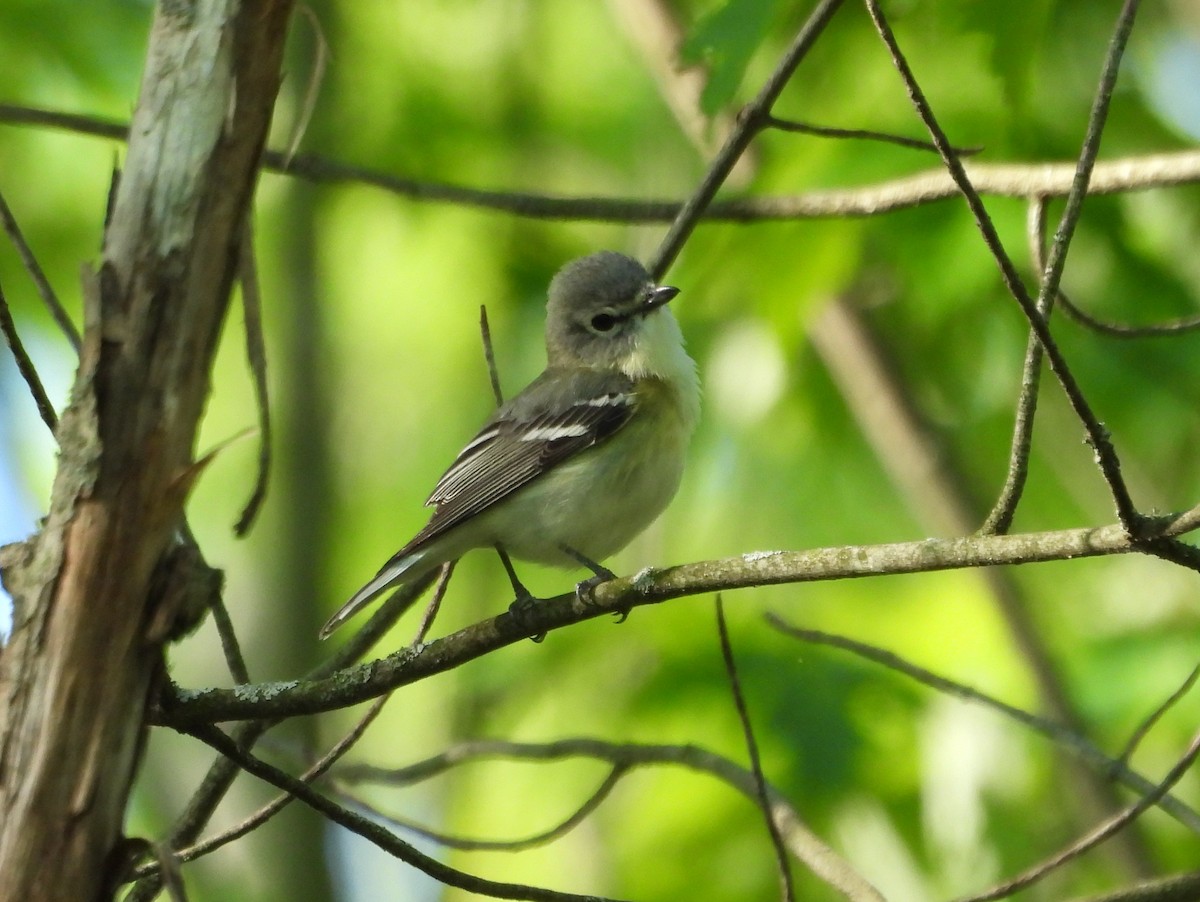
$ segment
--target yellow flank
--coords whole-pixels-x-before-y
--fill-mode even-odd
[[[475,538],[475,548],[489,545],[503,537],[504,548],[517,558],[563,567],[578,567],[577,560],[553,548],[565,544],[599,563],[626,545],[661,513],[678,489],[693,421],[678,392],[658,378],[643,378],[636,389],[638,410],[630,422],[607,441],[581,453],[551,470],[479,517],[483,528]]]

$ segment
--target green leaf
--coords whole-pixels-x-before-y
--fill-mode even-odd
[[[699,19],[681,49],[681,60],[688,65],[704,65],[708,72],[708,79],[701,97],[702,110],[712,116],[731,102],[741,84],[750,60],[766,34],[775,5],[773,0],[730,0]]]

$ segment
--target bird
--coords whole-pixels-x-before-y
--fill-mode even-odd
[[[674,496],[681,481],[687,447],[700,415],[700,383],[696,364],[687,353],[679,324],[667,305],[680,291],[672,286],[658,285],[639,261],[621,253],[601,250],[563,265],[549,284],[545,330],[546,370],[491,415],[437,482],[425,503],[434,509],[428,524],[392,556],[322,627],[323,640],[385,590],[422,578],[470,550],[492,548],[498,552],[520,601],[534,600],[517,578],[508,557],[560,567],[591,569],[595,579],[578,584],[582,587],[614,576],[599,563],[622,549],[658,517]]]

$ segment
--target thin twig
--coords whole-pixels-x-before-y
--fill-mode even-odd
[[[1127,826],[1166,795],[1170,789],[1185,775],[1200,754],[1200,733],[1196,733],[1184,754],[1171,769],[1163,780],[1150,792],[1118,814],[1104,821],[1091,831],[1060,851],[1017,876],[1000,884],[985,892],[960,899],[958,902],[986,902],[1007,897],[1036,883],[1048,876],[1068,862],[1099,845]]]
[[[633,223],[669,223],[678,215],[683,202],[672,199],[643,200],[595,197],[566,197],[477,189],[459,185],[406,178],[312,154],[299,154],[289,160],[283,150],[264,151],[263,168],[318,183],[353,183],[371,186],[412,200],[447,203],[539,219]],[[863,217],[910,209],[960,196],[961,191],[949,173],[942,168],[854,188],[810,191],[800,195],[716,200],[705,210],[704,221],[744,223],[805,219]],[[1088,189],[1091,195],[1106,195],[1200,183],[1200,149],[1122,157],[1097,163]],[[1037,162],[1028,164],[963,164],[975,191],[983,195],[1024,199],[1037,195],[1053,198],[1065,197],[1071,189],[1075,163]],[[0,123],[57,128],[83,135],[125,141],[128,123],[94,117],[0,103]]]
[[[499,740],[480,740],[460,743],[432,757],[403,768],[380,768],[367,765],[353,765],[339,769],[336,774],[340,780],[358,782],[372,781],[387,785],[409,785],[426,780],[473,761],[494,758],[543,761],[582,757],[604,761],[628,770],[652,766],[680,766],[709,775],[734,788],[749,800],[757,803],[758,784],[752,773],[728,759],[695,745],[648,745],[632,743],[616,743],[590,738],[570,738],[544,743],[517,743]],[[788,800],[779,791],[767,785],[771,813],[790,852],[818,877],[855,902],[884,902],[881,894],[806,826]]]
[[[443,563],[439,569],[437,582],[430,602],[427,606],[418,625],[418,628],[410,647],[419,647],[424,641],[432,627],[446,592],[458,559]]]
[[[487,313],[485,305],[480,305],[480,322],[481,338],[490,381],[497,407],[503,406],[503,394],[496,364]]]
[[[262,322],[262,301],[252,229],[252,224],[248,221],[244,230],[238,263],[238,274],[241,287],[247,359],[250,367],[259,427],[259,449],[257,471],[253,490],[234,528],[235,535],[245,536],[257,516],[267,493],[272,455],[272,431],[268,387],[266,346]]]
[[[980,530],[984,534],[1006,534],[1009,530],[1026,483],[1038,397],[1043,357],[1042,345],[1031,329],[1027,342],[1005,481],[1000,493]],[[1046,213],[1046,199],[1040,195],[1031,199],[1027,212],[1027,236],[1035,269],[1042,272]],[[1044,319],[1048,319],[1052,309],[1053,295],[1038,300],[1037,309]]]
[[[736,124],[706,172],[699,186],[678,212],[647,269],[655,279],[662,279],[746,148],[765,125],[774,103],[800,63],[844,0],[821,0],[798,33],[782,59],[757,95],[740,113]]]
[[[427,828],[412,821],[384,814],[376,808],[351,797],[346,797],[347,803],[370,813],[374,819],[387,823],[445,847],[463,851],[496,851],[517,852],[545,845],[567,834],[591,815],[612,792],[628,768],[623,765],[614,765],[599,787],[570,815],[558,824],[541,832],[522,839],[512,840],[484,840],[456,837]]]
[[[307,81],[302,104],[291,139],[284,153],[284,166],[288,165],[294,157],[311,120],[330,55],[329,46],[317,14],[308,3],[298,3],[297,10],[311,25],[316,41],[316,50],[313,62],[313,68]]]
[[[1200,329],[1200,315],[1186,316],[1160,323],[1145,325],[1136,325],[1103,320],[1083,310],[1070,299],[1061,289],[1058,295],[1058,300],[1063,309],[1070,318],[1096,332],[1113,337],[1125,339],[1171,337]]]
[[[1100,79],[1089,115],[1087,126],[1071,188],[1044,267],[1039,294],[1039,304],[1058,293],[1072,237],[1080,219],[1083,205],[1087,196],[1090,179],[1097,159],[1111,99],[1116,83],[1122,58],[1132,29],[1140,0],[1124,0],[1105,58]]]
[[[563,893],[532,886],[488,880],[452,868],[423,853],[368,818],[355,814],[316,791],[306,783],[284,772],[240,748],[230,737],[211,725],[198,725],[187,732],[232,760],[243,770],[285,791],[334,822],[364,838],[394,857],[412,866],[445,885],[496,898],[539,900],[551,902],[600,902],[600,897]]]
[[[6,233],[16,249],[24,266],[34,283],[40,296],[57,324],[78,355],[82,345],[80,334],[58,297],[24,237],[14,216],[2,194],[0,194],[0,220]]]
[[[1200,665],[1197,665],[1174,692],[1161,704],[1134,730],[1119,757],[1120,761],[1126,763],[1130,762],[1135,751],[1145,737],[1164,715],[1188,693],[1200,677]]]
[[[757,801],[763,814],[775,853],[782,898],[790,902],[795,899],[794,887],[785,844],[776,826],[772,811],[765,777],[762,770],[758,747],[741,684],[724,614],[722,599],[719,592],[715,598],[715,606],[718,635],[723,662],[738,718],[742,729],[756,789]]]
[[[1107,777],[1114,778],[1135,791],[1147,794],[1155,789],[1154,783],[1131,769],[1123,760],[1111,758],[1087,738],[1053,721],[1003,702],[974,688],[931,672],[889,651],[846,637],[791,625],[775,614],[769,612],[765,618],[773,628],[798,640],[844,650],[892,670],[940,692],[990,708],[1052,741]],[[1162,809],[1194,832],[1200,834],[1200,813],[1172,796],[1165,796],[1159,804]]]
[[[379,606],[361,629],[354,633],[336,653],[308,673],[303,680],[326,678],[359,660],[371,647],[432,583],[435,575],[431,575],[398,588]],[[236,764],[227,757],[218,755],[169,831],[168,844],[178,850],[194,843],[228,791],[239,771]],[[258,719],[241,724],[231,732],[231,739],[247,751],[266,732],[281,719]],[[158,876],[151,874],[137,883],[126,897],[126,902],[146,902],[157,894],[160,883]],[[175,688],[168,685],[167,694]]]
[[[990,250],[1000,269],[1006,287],[1020,306],[1042,346],[1052,369],[1078,418],[1084,426],[1088,442],[1094,449],[1098,464],[1112,494],[1121,523],[1131,537],[1138,538],[1143,531],[1142,518],[1134,506],[1120,472],[1119,461],[1109,440],[1107,431],[1092,411],[1058,347],[1004,247],[987,212],[915,78],[876,0],[865,0],[869,13],[901,76],[914,106],[938,148],[947,169],[962,193]],[[1081,168],[1086,170],[1089,153],[1085,152],[1077,168],[1071,191],[1076,192],[1081,183],[1086,189],[1086,178],[1080,179]],[[1118,59],[1124,43],[1114,40],[1108,60]],[[1058,290],[1049,270],[1041,288]],[[1102,117],[1100,98],[1093,112],[1093,122]],[[1127,20],[1124,10],[1118,28],[1119,34]],[[1065,241],[1059,244],[1059,256],[1065,252]],[[1080,199],[1071,207],[1077,211]],[[1061,225],[1058,232],[1066,234]]]
[[[174,858],[180,862],[192,861],[242,837],[262,825],[294,800],[294,795],[285,793],[267,803],[235,825],[214,835],[174,853]],[[323,775],[355,745],[392,696],[388,695],[376,699],[353,727],[319,759],[300,775],[299,779],[307,784],[313,783]],[[138,879],[152,875],[156,869],[153,864],[135,871],[131,878]]]
[[[1085,899],[1078,899],[1074,902],[1196,902],[1200,897],[1200,871],[1193,872],[1145,881],[1121,888],[1115,891],[1089,896]]]
[[[169,898],[175,902],[185,902],[187,897],[180,867],[181,862],[179,858],[167,844],[159,843],[154,845],[153,850],[155,854],[157,872],[161,876],[163,884]]]
[[[218,592],[211,600],[210,608],[218,634],[227,666],[234,681],[239,684],[249,684],[251,680],[245,660],[230,615],[222,597]]]
[[[849,129],[814,125],[767,115],[766,126],[777,130],[838,139],[867,140],[893,144],[904,148],[937,153],[937,147],[931,142],[878,131],[863,129]],[[960,157],[974,155],[982,152],[983,147],[970,147],[968,148],[956,148],[956,152]]]
[[[58,417],[37,372],[20,339],[5,296],[0,286],[0,328],[11,351],[20,373],[27,385],[42,419],[52,434],[56,432]]]

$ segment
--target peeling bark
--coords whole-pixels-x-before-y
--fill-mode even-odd
[[[111,897],[124,851],[121,826],[144,735],[146,710],[162,670],[163,644],[183,615],[178,567],[197,563],[179,552],[177,533],[191,480],[194,442],[210,383],[210,371],[233,280],[241,238],[279,82],[283,40],[290,3],[285,0],[163,0],[157,10],[127,156],[106,229],[101,267],[85,288],[85,335],[71,400],[58,428],[60,455],[49,514],[40,533],[0,556],[5,584],[16,600],[13,634],[0,664],[0,900],[102,899]]]

